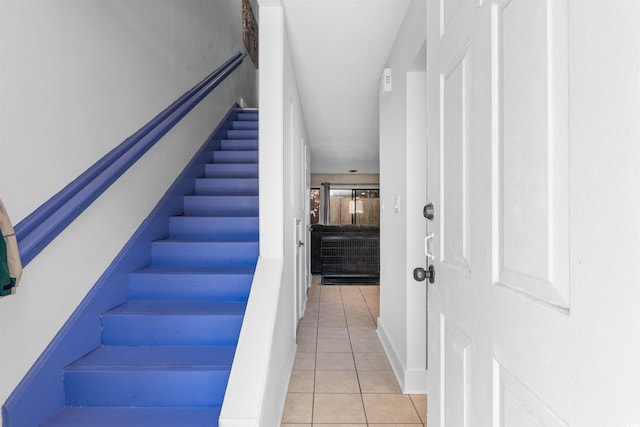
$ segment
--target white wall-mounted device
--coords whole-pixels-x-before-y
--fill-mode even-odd
[[[386,68],[383,70],[382,81],[382,93],[386,95],[386,94],[390,94],[392,91],[392,79],[391,68]]]

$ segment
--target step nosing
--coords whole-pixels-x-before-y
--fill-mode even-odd
[[[250,217],[246,216],[242,217],[228,216],[210,216],[188,215],[181,215],[179,216],[173,216],[169,218],[173,221],[177,220],[180,221],[191,219],[200,220],[208,219],[221,221],[224,220],[236,220],[247,221],[247,222],[251,219],[255,218],[257,220],[260,218],[256,216]]]
[[[146,268],[129,273],[130,274],[137,274],[142,275],[146,274],[161,275],[167,274],[168,275],[204,275],[208,276],[215,275],[230,275],[253,276],[255,268],[247,267],[245,271],[226,271],[222,269],[226,267],[218,267],[219,271],[213,270],[216,267],[211,267],[211,271],[203,269],[200,270],[195,266],[191,268],[188,266],[184,269],[175,268],[181,266],[166,266],[168,267],[163,269],[157,268],[153,268],[155,266],[148,266],[152,268]]]
[[[230,371],[232,364],[208,365],[197,365],[191,366],[169,365],[171,364],[164,365],[160,364],[154,365],[122,365],[116,364],[108,365],[104,365],[93,365],[71,366],[65,369],[66,373],[77,372],[130,372],[134,371],[153,372],[166,372],[164,371],[174,372],[179,371],[194,372],[203,371],[201,372],[218,371]]]
[[[260,241],[256,239],[246,240],[220,239],[195,240],[183,239],[165,239],[152,242],[153,243],[168,243],[203,244],[231,243],[242,244],[256,244]]]
[[[129,311],[120,311],[114,310],[103,313],[103,316],[142,316],[148,318],[151,322],[150,318],[161,317],[217,317],[236,317],[244,315],[244,310],[230,311],[221,312],[217,311],[213,312],[190,312],[186,311],[182,312],[170,311],[139,311],[135,310]],[[141,302],[150,301],[157,301],[155,300],[141,300]],[[225,301],[228,302],[244,302],[242,301]]]

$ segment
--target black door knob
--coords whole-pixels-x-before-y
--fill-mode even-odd
[[[425,269],[421,267],[420,267],[413,269],[413,276],[414,280],[419,281],[423,281],[426,279],[427,273]]]
[[[430,284],[435,282],[435,269],[433,265],[430,265],[426,271],[423,267],[414,268],[413,273],[414,280],[419,281],[423,281],[428,279]]]

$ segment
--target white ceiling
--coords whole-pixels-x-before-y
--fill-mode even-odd
[[[311,173],[347,173],[354,168],[360,173],[379,173],[379,138],[378,101],[380,77],[408,7],[410,0],[284,0],[286,24],[311,148]]]

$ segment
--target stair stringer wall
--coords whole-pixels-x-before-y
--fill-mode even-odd
[[[195,178],[204,175],[204,165],[209,162],[210,152],[220,148],[220,141],[224,132],[232,127],[233,118],[240,106],[234,104],[226,115],[169,188],[151,212],[125,245],[78,306],[9,397],[2,408],[3,427],[22,427],[38,425],[65,405],[65,399],[63,381],[63,369],[72,362],[101,345],[101,327],[100,314],[125,302],[129,297],[129,273],[149,265],[151,261],[151,251],[150,242],[168,236],[168,217],[182,213],[183,205],[183,196],[194,192]]]

